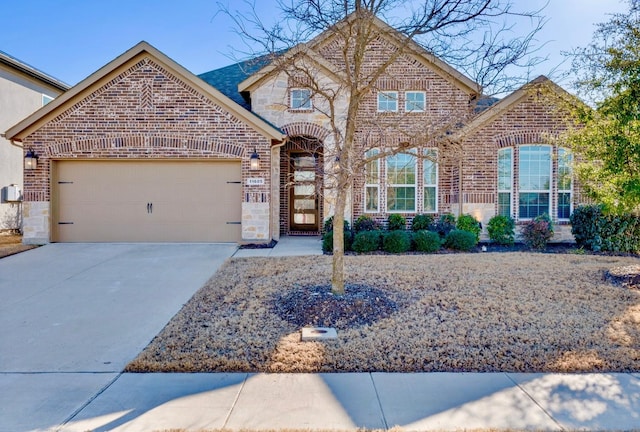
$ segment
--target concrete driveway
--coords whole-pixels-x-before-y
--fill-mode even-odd
[[[211,277],[222,263],[237,250],[234,244],[52,244],[0,260],[0,420],[0,431],[53,430],[79,410],[116,379],[126,364],[140,352],[194,293]]]

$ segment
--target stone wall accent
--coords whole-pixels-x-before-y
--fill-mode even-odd
[[[252,203],[244,202],[242,205],[242,242],[248,243],[263,242],[267,242],[271,240],[270,233],[270,208],[269,203]]]
[[[36,244],[36,245],[49,243],[50,237],[50,203],[47,201],[25,201],[23,204],[23,244]]]

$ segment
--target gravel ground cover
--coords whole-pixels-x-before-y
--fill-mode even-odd
[[[145,372],[153,371],[332,372],[367,371],[410,372],[418,371],[539,372],[640,371],[640,291],[611,281],[606,277],[611,268],[640,265],[640,257],[627,257],[553,253],[507,252],[492,253],[417,255],[375,255],[346,257],[348,287],[345,296],[337,298],[328,293],[332,257],[302,257],[231,259],[194,296],[139,356],[126,367],[128,371]],[[304,325],[334,326],[339,339],[325,342],[300,342],[300,328]]]
[[[11,255],[31,249],[35,247],[31,245],[22,245],[22,237],[21,235],[6,233],[0,233],[0,258]]]

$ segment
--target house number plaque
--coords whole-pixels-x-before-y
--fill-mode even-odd
[[[260,186],[265,184],[265,179],[263,178],[247,178],[246,183],[247,186]]]

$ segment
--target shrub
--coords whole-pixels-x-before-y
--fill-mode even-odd
[[[383,250],[390,253],[402,253],[406,252],[410,249],[411,243],[411,237],[408,232],[399,230],[391,231],[384,234],[383,239]]]
[[[600,251],[602,247],[602,239],[601,235],[603,226],[605,219],[603,212],[602,207],[597,205],[592,205],[588,206],[578,206],[570,216],[570,221],[572,225],[572,231],[578,247],[585,247],[594,251]]]
[[[379,249],[381,244],[381,232],[376,230],[372,231],[363,231],[356,234],[353,242],[352,247],[353,251],[360,253],[365,253],[375,251]]]
[[[475,219],[472,215],[468,214],[462,214],[458,219],[456,225],[456,229],[467,231],[472,233],[476,236],[476,240],[478,242],[481,230],[481,226],[480,222]]]
[[[390,231],[401,230],[405,230],[406,228],[406,220],[402,215],[398,214],[391,214],[388,218],[388,230]]]
[[[490,239],[494,242],[501,245],[514,245],[515,227],[515,222],[511,217],[500,215],[496,215],[490,219],[487,228]]]
[[[548,242],[553,236],[553,227],[548,215],[543,214],[526,223],[522,230],[522,235],[524,243],[530,248],[533,249],[542,250],[546,248]]]
[[[333,231],[333,221],[334,217],[332,216],[325,220],[323,230],[326,233],[330,231]],[[345,220],[344,221],[344,230],[345,232],[349,230],[350,226],[349,221]]]
[[[323,234],[322,239],[322,248],[323,252],[328,253],[333,253],[333,231],[328,231]],[[344,250],[346,251],[351,250],[353,239],[353,234],[351,230],[345,228],[344,235]]]
[[[428,214],[419,214],[414,217],[412,221],[412,230],[416,232],[423,230],[428,230],[431,225],[433,224],[434,220],[433,216]]]
[[[444,242],[445,247],[456,250],[468,251],[474,248],[477,244],[477,240],[475,234],[468,231],[463,230],[453,229],[447,235]]]
[[[364,231],[371,231],[379,229],[378,223],[370,217],[365,215],[360,215],[354,223],[354,230],[356,233]]]
[[[450,231],[454,230],[456,226],[455,223],[455,216],[450,213],[446,213],[441,215],[437,222],[436,222],[428,229],[431,231],[437,232],[441,238],[445,238],[449,233]]]
[[[414,244],[417,251],[424,252],[435,252],[439,250],[441,246],[442,242],[439,235],[437,233],[425,230],[420,230],[415,233],[413,237]]]

